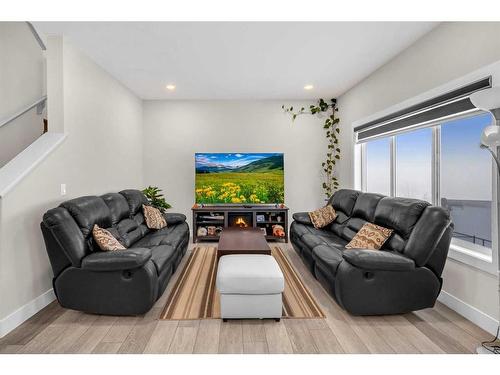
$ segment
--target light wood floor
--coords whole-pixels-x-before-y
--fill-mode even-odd
[[[342,310],[307,270],[297,254],[287,245],[282,245],[294,265],[326,314],[327,319],[283,319],[278,323],[271,321],[231,321],[224,323],[218,320],[168,321],[158,319],[167,297],[187,258],[183,257],[183,262],[161,298],[146,315],[134,317],[116,317],[92,315],[62,308],[54,302],[0,340],[0,353],[472,353],[479,342],[491,338],[489,334],[438,302],[436,307],[404,315],[377,317],[354,317]]]

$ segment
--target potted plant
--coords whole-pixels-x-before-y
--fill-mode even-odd
[[[167,203],[165,199],[161,189],[155,186],[149,186],[142,191],[144,193],[148,200],[150,205],[158,209],[163,213],[168,209],[172,206],[168,203]]]

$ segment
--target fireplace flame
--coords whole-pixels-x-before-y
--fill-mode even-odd
[[[246,227],[244,228],[248,227],[248,225],[244,219],[245,218],[239,217],[238,217],[235,222],[236,225],[240,227]]]

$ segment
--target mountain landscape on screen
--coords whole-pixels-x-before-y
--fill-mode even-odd
[[[196,203],[208,203],[257,204],[284,203],[284,159],[282,153],[195,153],[195,168],[196,172],[195,191]]]

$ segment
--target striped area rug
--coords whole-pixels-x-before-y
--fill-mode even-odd
[[[217,267],[216,247],[201,246],[194,248],[166,303],[160,319],[173,320],[183,320],[220,318],[220,302],[218,293],[215,286]],[[272,254],[278,263],[284,275],[285,281],[285,289],[283,295],[283,318],[325,318],[324,314],[280,247],[272,246]]]

